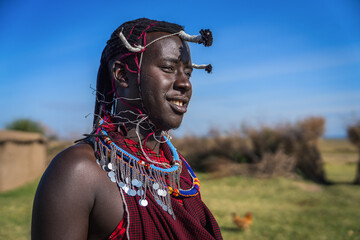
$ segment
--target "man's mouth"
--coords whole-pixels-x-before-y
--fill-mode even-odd
[[[175,100],[170,100],[171,103],[177,106],[178,106],[182,107],[184,104],[184,102],[183,101]]]
[[[184,99],[180,99],[178,98],[176,99],[170,99],[168,100],[170,104],[170,105],[175,112],[182,114],[186,113],[187,109],[187,106],[188,100]]]

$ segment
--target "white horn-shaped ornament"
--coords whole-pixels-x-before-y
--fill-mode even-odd
[[[199,65],[192,63],[192,67],[196,69],[205,69],[205,71],[208,71],[206,72],[211,73],[212,69],[212,65],[210,64],[203,64]]]
[[[129,43],[123,34],[121,30],[119,33],[119,37],[120,39],[123,43],[126,48],[131,52],[136,52],[134,53],[142,51],[145,47],[137,45],[134,46],[134,47],[129,44]]]
[[[207,47],[211,46],[213,41],[213,39],[211,31],[208,29],[201,29],[200,31],[200,35],[190,35],[186,33],[182,30],[178,34],[180,38],[186,41],[193,42],[197,43],[202,44]]]

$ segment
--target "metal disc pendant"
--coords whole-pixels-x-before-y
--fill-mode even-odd
[[[121,188],[125,186],[125,183],[121,182],[118,182],[118,186]]]
[[[173,213],[173,212],[171,208],[168,208],[168,212],[171,216]]]
[[[130,190],[129,191],[129,195],[131,196],[135,196],[136,194],[136,190],[132,189]]]
[[[159,184],[158,183],[154,183],[153,186],[153,187],[155,190],[159,189]]]
[[[144,190],[140,189],[137,191],[137,195],[142,196],[144,194]]]
[[[110,163],[106,166],[111,170],[114,170],[113,167],[112,163]]]
[[[110,173],[109,171],[107,175],[109,176],[107,177],[114,178],[116,174],[114,173],[116,172],[110,171]]]
[[[157,193],[160,197],[161,196],[165,197],[167,194],[166,190],[160,189],[158,189]]]
[[[132,185],[137,186],[138,184],[138,180],[136,179],[134,179],[131,181]]]
[[[148,201],[145,199],[141,199],[140,198],[139,203],[141,206],[146,207],[148,205]]]
[[[138,180],[137,183],[137,185],[134,185],[139,188],[144,184],[142,182]]]
[[[168,207],[164,204],[163,203],[162,207],[164,211],[167,211],[168,209]]]
[[[129,188],[126,184],[122,189],[124,190],[124,192],[128,194]]]

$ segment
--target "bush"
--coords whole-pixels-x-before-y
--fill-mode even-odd
[[[35,121],[28,119],[17,119],[12,122],[8,124],[7,124],[5,128],[8,130],[12,130],[28,132],[34,132],[42,134],[46,133],[45,132],[45,130],[43,126],[39,123]]]
[[[285,124],[274,127],[265,126],[259,129],[249,127],[245,127],[242,134],[238,131],[234,131],[230,134],[223,135],[214,128],[209,131],[209,137],[204,137],[188,136],[176,141],[175,144],[178,148],[189,160],[194,169],[207,172],[210,171],[217,172],[216,176],[224,176],[234,174],[265,176],[293,176],[296,172],[313,181],[324,184],[327,183],[323,167],[323,162],[317,146],[317,141],[322,135],[324,131],[325,120],[320,117],[311,117],[298,122],[294,124]]]

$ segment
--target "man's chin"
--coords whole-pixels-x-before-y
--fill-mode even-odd
[[[169,122],[161,121],[152,121],[152,122],[156,127],[158,129],[164,131],[174,130],[178,129],[181,125],[182,121],[182,118],[174,121],[167,121]]]

